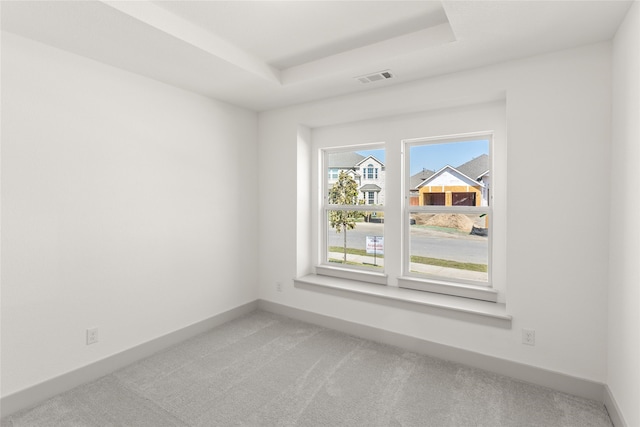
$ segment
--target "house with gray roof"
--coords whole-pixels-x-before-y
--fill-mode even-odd
[[[489,175],[489,157],[487,154],[483,154],[461,165],[456,168],[458,171],[471,178],[477,181],[480,180],[488,179]]]
[[[419,205],[419,199],[418,201],[419,193],[419,185],[432,176],[436,172],[428,169],[424,168],[421,171],[415,174],[410,177],[410,206]]]
[[[358,184],[359,198],[364,204],[374,205],[379,204],[384,204],[384,193],[385,171],[384,163],[379,160],[374,156],[363,156],[355,152],[341,152],[337,153],[328,153],[327,158],[328,180],[328,186],[333,185],[337,180],[341,171],[347,172]]]
[[[432,205],[455,206],[487,206],[489,198],[490,180],[489,158],[488,154],[483,154],[457,167],[447,165],[437,171],[431,171],[426,169],[410,177],[410,205],[415,206]]]

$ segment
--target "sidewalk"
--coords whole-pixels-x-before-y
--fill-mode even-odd
[[[458,279],[462,279],[478,281],[487,281],[489,273],[449,268],[418,263],[411,263],[410,266],[411,271],[421,273],[442,277],[450,277]],[[365,264],[374,265],[374,259],[373,255],[367,255],[367,256],[347,254],[348,261]],[[344,258],[344,254],[337,252],[329,252],[329,258],[341,260]],[[384,258],[375,257],[375,264],[379,266],[384,266]]]

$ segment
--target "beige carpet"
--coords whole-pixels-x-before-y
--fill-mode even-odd
[[[372,342],[261,311],[257,311],[105,377],[55,397],[35,407],[2,420],[1,427],[14,426],[237,426],[462,426],[513,427],[540,426],[612,426],[602,404],[479,370]]]

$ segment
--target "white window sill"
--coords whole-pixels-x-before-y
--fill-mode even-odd
[[[345,279],[353,281],[357,281],[381,285],[387,285],[387,275],[381,272],[361,270],[358,270],[350,268],[343,268],[335,266],[319,265],[315,267],[318,275],[334,277],[340,279]]]
[[[477,300],[453,296],[380,285],[358,281],[320,275],[311,274],[294,279],[294,286],[301,288],[305,288],[319,291],[338,292],[353,296],[373,297],[379,302],[387,302],[391,305],[401,304],[405,307],[415,309],[423,309],[431,314],[441,315],[495,326],[510,329],[513,317],[507,313],[505,304]]]
[[[496,303],[498,298],[498,292],[492,288],[474,285],[469,285],[447,282],[442,280],[410,277],[398,277],[398,287],[402,288],[448,295],[474,299]]]

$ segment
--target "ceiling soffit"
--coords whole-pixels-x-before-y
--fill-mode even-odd
[[[318,79],[369,63],[376,63],[382,58],[389,59],[453,41],[455,37],[440,2],[380,2],[374,1],[350,2],[129,2],[103,0],[105,4],[144,23],[181,40],[233,65],[267,80],[282,85],[294,84],[310,80]],[[342,16],[342,25],[330,24],[337,16]]]
[[[613,37],[632,2],[627,0],[555,1],[463,1],[110,1],[1,1],[2,30],[212,98],[259,111],[364,91],[609,40]],[[394,77],[364,85],[358,77],[388,71]]]

